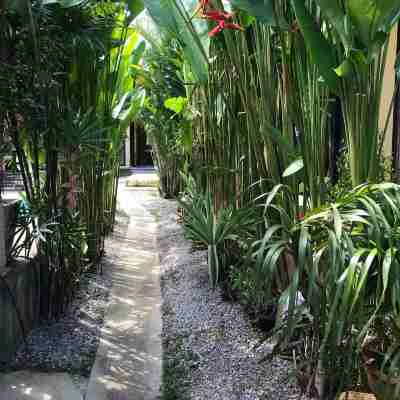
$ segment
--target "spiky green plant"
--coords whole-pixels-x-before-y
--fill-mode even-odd
[[[233,207],[222,208],[217,212],[214,211],[213,200],[210,193],[203,193],[199,192],[195,189],[189,196],[180,198],[179,203],[184,211],[184,216],[185,230],[189,239],[207,246],[208,258],[208,266],[210,285],[215,288],[224,277],[227,271],[227,265],[225,265],[224,258],[226,254],[225,247],[228,240],[236,241],[247,240],[254,235],[256,221],[254,211],[250,208],[243,208],[238,210]]]
[[[306,315],[311,328],[311,345],[307,355],[312,371],[317,371],[309,376],[324,398],[333,398],[338,392],[355,384],[354,375],[359,372],[360,364],[359,356],[364,339],[368,333],[374,331],[376,322],[381,316],[398,309],[399,283],[399,261],[397,251],[399,238],[398,225],[399,187],[393,184],[361,185],[337,200],[334,204],[312,211],[300,221],[290,217],[284,207],[282,187],[277,187],[268,197],[265,204],[268,223],[264,240],[256,243],[252,259],[255,268],[259,268],[268,285],[269,301],[279,301],[287,306],[287,316],[283,323],[282,343],[288,344],[299,323],[303,323]],[[283,267],[287,259],[290,254],[290,269]],[[282,279],[282,272],[290,274],[289,279]],[[283,222],[276,224],[276,212]],[[299,303],[299,294],[305,301]]]

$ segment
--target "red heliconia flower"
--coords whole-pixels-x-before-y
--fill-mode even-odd
[[[218,22],[223,20],[224,21],[230,20],[233,19],[234,15],[233,13],[229,13],[222,11],[214,9],[211,9],[207,11],[202,15],[202,18],[213,20]]]
[[[225,20],[221,20],[217,23],[219,24],[208,33],[209,37],[212,37],[219,33],[224,29],[230,29],[239,30],[243,31],[245,29],[239,25],[235,23],[230,23],[225,21]]]
[[[208,35],[211,37],[213,37],[224,29],[244,30],[244,28],[237,24],[230,22],[233,19],[234,15],[233,13],[229,13],[213,8],[211,4],[211,0],[200,0],[197,9],[196,7],[195,15],[200,14],[199,17],[217,22],[217,26],[210,31]]]

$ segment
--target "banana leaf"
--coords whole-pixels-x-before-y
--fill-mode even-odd
[[[277,15],[275,11],[274,0],[231,0],[232,5],[237,8],[244,10],[252,16],[254,16],[258,21],[262,23],[270,26],[279,27],[284,29],[288,29],[289,25],[286,20],[282,17]]]
[[[292,4],[301,30],[314,63],[318,66],[318,69],[324,80],[333,92],[338,92],[339,78],[335,72],[335,68],[337,67],[337,61],[335,57],[334,50],[323,34],[306,7],[303,0],[292,0]]]
[[[202,37],[192,22],[188,12],[181,1],[173,0],[145,0],[145,5],[152,19],[156,22],[161,29],[173,35],[181,44],[184,50],[185,56],[198,81],[204,83],[208,80],[208,57],[207,52],[208,42],[201,39]]]

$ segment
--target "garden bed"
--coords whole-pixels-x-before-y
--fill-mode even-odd
[[[71,374],[72,378],[83,394],[85,394],[89,380],[90,374],[96,355],[106,309],[109,303],[109,296],[112,282],[109,274],[90,271],[81,276],[81,283],[75,298],[68,311],[59,321],[44,323],[32,331],[27,338],[27,345],[22,345],[13,362],[1,369],[6,370],[34,370],[44,372],[67,372]]]
[[[212,290],[209,285],[205,251],[193,251],[191,242],[184,238],[183,227],[177,222],[176,203],[172,201],[161,200],[159,241],[160,249],[163,329],[162,334],[164,356],[163,363],[163,375],[162,400],[203,399],[244,399],[248,400],[265,399],[281,400],[299,398],[299,392],[291,363],[279,358],[261,362],[272,350],[272,343],[263,342],[261,333],[255,330],[240,305],[223,301],[220,289]]]

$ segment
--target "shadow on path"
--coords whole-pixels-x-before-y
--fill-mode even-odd
[[[106,314],[99,348],[90,379],[86,400],[156,400],[159,396],[161,369],[161,335],[159,265],[159,259],[156,236],[157,230],[157,217],[146,209],[145,203],[157,197],[157,191],[146,190],[142,191],[128,189],[121,185],[118,197],[119,209],[124,212],[119,214],[119,220],[114,233],[106,245],[107,255],[103,264],[104,273],[111,274],[113,283],[111,303]]]

